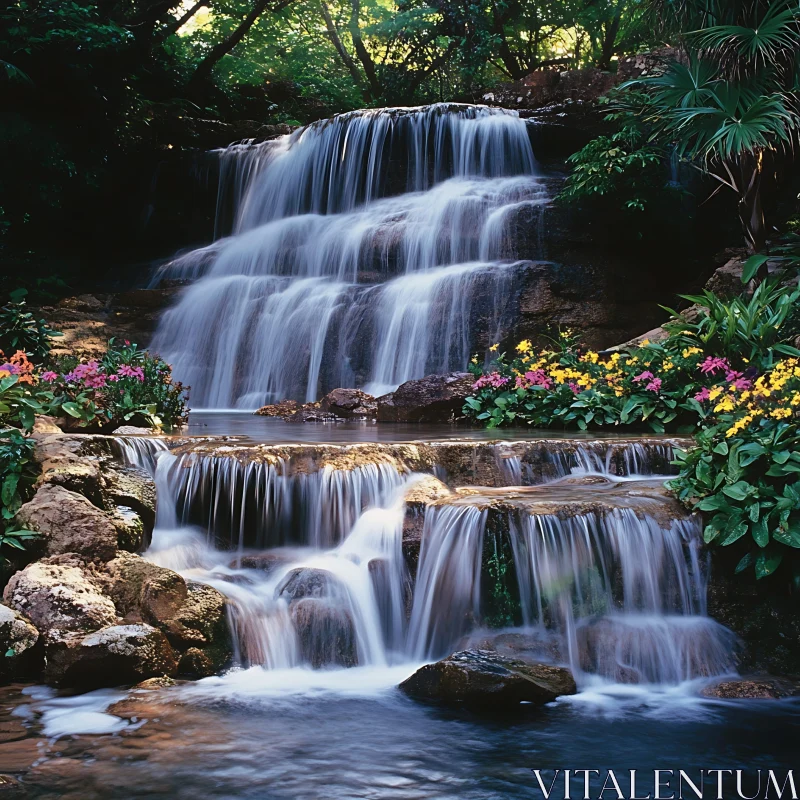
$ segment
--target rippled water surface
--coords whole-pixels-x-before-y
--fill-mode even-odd
[[[697,700],[685,687],[657,694],[633,687],[597,689],[540,709],[522,707],[518,714],[488,719],[414,703],[389,685],[404,676],[363,670],[277,675],[257,668],[180,687],[131,695],[106,691],[66,700],[50,699],[45,689],[22,695],[17,687],[5,691],[0,704],[0,767],[23,782],[27,796],[37,798],[302,798],[361,798],[482,800],[541,797],[530,769],[571,768],[628,769],[796,768],[796,745],[800,731],[800,705],[792,701],[744,701],[723,703]],[[71,734],[71,730],[113,730],[102,734]]]

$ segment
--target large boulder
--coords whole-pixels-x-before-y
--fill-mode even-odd
[[[46,557],[74,552],[87,560],[107,561],[115,556],[117,548],[117,531],[110,517],[81,495],[55,484],[45,484],[39,488],[33,498],[21,507],[15,521],[20,527],[37,531],[43,536],[37,543]]]
[[[49,683],[87,688],[135,683],[149,678],[176,674],[178,659],[163,633],[150,625],[139,623],[107,626],[87,635],[70,633],[51,642],[47,650],[46,678]]]
[[[21,674],[30,673],[36,670],[35,661],[35,646],[39,639],[39,633],[35,626],[24,616],[8,606],[0,604],[0,679],[9,679]]]
[[[393,392],[378,398],[377,418],[379,422],[450,422],[463,416],[462,410],[466,397],[471,394],[474,378],[470,373],[454,372],[444,375],[430,375],[420,379],[406,382]]]
[[[84,634],[114,623],[117,617],[114,603],[105,596],[89,574],[79,566],[39,561],[12,576],[4,592],[4,600],[12,608],[25,615],[46,638],[56,637],[65,632],[80,632]]]
[[[550,702],[562,695],[575,694],[577,690],[573,676],[568,669],[540,663],[530,663],[505,657],[491,651],[473,650],[456,653],[438,662],[424,666],[401,684],[399,689],[415,699],[451,704],[463,704],[475,708],[498,709],[512,707],[524,702],[540,705]]]
[[[319,405],[321,412],[330,413],[339,418],[356,418],[375,417],[377,410],[376,398],[358,389],[337,388],[333,390],[320,400]]]
[[[178,573],[150,562],[132,553],[120,551],[113,560],[108,562],[97,580],[102,583],[103,590],[114,602],[120,615],[129,620],[137,621],[142,620],[155,625],[162,621],[171,619],[177,615],[188,595],[186,582]]]
[[[327,601],[314,598],[304,598],[292,604],[291,614],[297,635],[302,660],[315,668],[333,665],[344,667],[357,666],[358,660],[354,624],[350,615],[345,609],[337,607]]]
[[[766,676],[756,677],[728,680],[707,686],[701,693],[705,697],[724,699],[781,699],[787,697],[800,695],[800,682]]]

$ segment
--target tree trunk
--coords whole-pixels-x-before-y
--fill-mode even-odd
[[[755,154],[744,154],[740,156],[739,163],[741,178],[738,211],[748,252],[752,254],[760,251],[765,247],[767,231],[762,200],[764,170],[763,153],[759,152]]]
[[[362,77],[356,64],[344,46],[325,0],[321,0],[320,5],[326,26],[326,34],[336,50],[342,61],[347,68],[357,86],[362,87]],[[368,88],[365,93],[370,101],[369,89]]]
[[[231,35],[216,45],[200,63],[190,79],[189,86],[196,87],[209,77],[214,67],[222,58],[233,50],[238,43],[242,40],[267,8],[269,0],[256,0],[249,14]],[[284,0],[271,10],[278,11],[290,4],[291,0]]]
[[[352,0],[351,6],[352,10],[349,27],[355,51],[361,63],[369,85],[372,99],[378,98],[381,94],[381,87],[377,77],[374,63],[362,40],[359,23],[360,0]]]
[[[208,5],[209,0],[198,0],[195,4],[190,7],[184,14],[173,22],[161,29],[154,38],[154,43],[157,45],[162,43],[170,36],[176,33],[181,28],[203,7]]]

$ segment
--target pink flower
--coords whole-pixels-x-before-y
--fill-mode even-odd
[[[744,377],[739,377],[733,381],[733,386],[737,391],[743,391],[751,389],[753,385],[751,381]]]
[[[510,378],[501,376],[497,371],[481,376],[473,385],[473,390],[478,390],[488,386],[495,388],[500,388],[509,382]],[[141,381],[145,380],[141,368],[137,368],[141,377],[138,374],[131,377],[136,377]],[[126,367],[121,367],[119,371],[122,374],[128,374],[121,371]],[[127,369],[131,369],[129,366]]]
[[[640,382],[646,380],[652,380],[654,377],[653,373],[649,371],[645,371],[633,378],[633,382]]]
[[[699,402],[703,402],[708,400],[710,395],[710,391],[708,387],[704,387],[703,389],[694,395],[694,399]]]
[[[571,381],[569,384],[568,384],[574,395],[576,395],[580,394],[581,390],[579,386],[575,383]]]
[[[117,382],[119,379],[119,375],[115,374],[112,374],[107,376],[107,381],[110,382]]]
[[[662,380],[659,378],[654,378],[645,386],[646,390],[657,393],[660,391],[662,384]]]
[[[19,370],[18,366],[13,364],[6,363],[1,365],[0,366],[0,371],[5,371],[13,375],[18,374]]]
[[[93,375],[88,376],[84,381],[84,385],[88,388],[104,388],[106,384],[106,376],[100,372],[99,374]]]
[[[43,372],[40,379],[47,383],[51,383],[55,382],[58,378],[58,374],[55,372],[50,370]]]
[[[129,365],[123,365],[118,368],[117,374],[123,377],[128,377],[136,379],[140,382],[144,382],[144,373],[142,367],[132,367]]]
[[[699,368],[703,374],[716,374],[717,371],[730,371],[731,368],[728,362],[725,358],[715,357],[708,356],[702,364],[699,365]]]
[[[548,390],[552,388],[553,383],[551,378],[549,378],[543,370],[539,369],[533,371],[528,371],[522,376],[518,376],[516,380],[516,388],[529,388],[532,386],[541,386]]]

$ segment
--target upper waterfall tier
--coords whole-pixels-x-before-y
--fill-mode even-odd
[[[415,109],[385,109],[345,114],[260,145],[235,145],[221,153],[221,204],[235,206],[234,235],[174,260],[161,269],[156,280],[167,278],[193,282],[162,319],[153,344],[174,366],[177,377],[191,386],[195,408],[249,408],[288,398],[310,401],[338,386],[359,386],[376,395],[425,374],[464,368],[470,355],[504,335],[512,321],[510,285],[515,273],[538,255],[537,246],[518,249],[508,231],[521,225],[535,232],[548,194],[535,175],[536,165],[525,122],[512,112],[482,107],[443,104]]]

